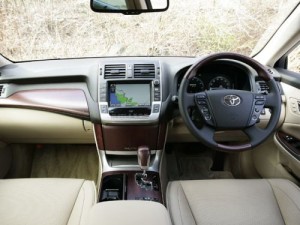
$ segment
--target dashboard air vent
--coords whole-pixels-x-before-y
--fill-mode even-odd
[[[155,65],[153,64],[135,64],[134,67],[134,77],[137,78],[155,78]]]
[[[256,82],[258,88],[258,92],[260,93],[267,94],[269,93],[269,88],[265,82],[266,81],[260,81]]]
[[[0,85],[0,97],[2,94],[4,86],[2,85]]]
[[[126,65],[124,64],[108,64],[110,65],[105,65],[104,72],[104,78],[107,79],[124,78],[125,78],[126,72]]]

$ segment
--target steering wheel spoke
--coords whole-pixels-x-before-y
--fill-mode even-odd
[[[195,94],[193,94],[187,93],[184,97],[185,104],[186,108],[188,108],[194,106],[195,106]]]
[[[264,97],[266,97],[265,106],[267,108],[273,108],[277,106],[277,98],[273,95],[275,94],[269,94]]]
[[[249,137],[251,146],[253,146],[257,145],[258,140],[261,140],[261,137],[264,137],[266,134],[266,130],[262,129],[255,125],[252,126],[247,128],[243,130],[245,134]]]

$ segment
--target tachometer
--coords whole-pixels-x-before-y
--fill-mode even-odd
[[[193,77],[189,82],[189,84],[187,90],[188,93],[195,93],[204,91],[205,87],[204,89],[204,85],[201,79],[197,78],[198,77]]]
[[[229,80],[226,78],[222,76],[218,76],[214,78],[209,82],[209,89],[229,89],[231,88],[231,84]]]

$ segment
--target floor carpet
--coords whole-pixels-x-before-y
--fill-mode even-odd
[[[214,167],[221,167],[214,165],[214,161],[216,157],[216,152],[206,148],[201,145],[193,144],[179,144],[175,145],[168,146],[168,150],[166,155],[167,159],[168,177],[169,180],[185,180],[208,179],[228,179],[233,178],[232,172],[221,170],[217,171],[211,169]]]
[[[31,178],[47,178],[51,177],[60,178],[80,178],[90,180],[94,180],[97,185],[97,183],[99,168],[98,157],[95,145],[44,145],[34,151],[32,167],[31,174]]]

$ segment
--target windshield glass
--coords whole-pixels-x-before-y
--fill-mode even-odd
[[[14,1],[8,0],[0,0],[0,16],[1,20],[0,41],[0,53],[12,60],[17,61],[59,58],[67,58],[105,56],[197,56],[213,52],[224,51],[236,52],[249,55],[262,35],[271,24],[275,24],[261,42],[261,48],[280,24],[287,14],[296,4],[297,0],[216,0],[212,1],[178,0],[170,0],[170,7],[166,12],[158,13],[152,13],[130,16],[119,14],[107,14],[95,13],[90,9],[89,0],[74,0],[70,1],[52,0],[18,0]]]

